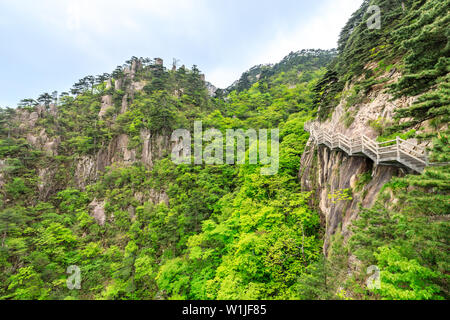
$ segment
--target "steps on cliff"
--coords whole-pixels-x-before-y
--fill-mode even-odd
[[[317,145],[325,145],[331,150],[340,150],[351,156],[363,156],[368,158],[380,165],[399,165],[404,166],[421,174],[428,164],[428,161],[425,149],[417,145],[399,138],[398,137],[394,140],[385,142],[378,142],[363,135],[359,138],[351,138],[339,133],[331,132],[321,129],[318,125],[311,123],[306,123],[304,127],[306,131],[311,132],[311,137]]]

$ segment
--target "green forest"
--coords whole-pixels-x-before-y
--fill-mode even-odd
[[[256,66],[244,73],[234,85],[210,94],[198,66],[166,68],[156,60],[133,57],[111,73],[83,78],[67,92],[54,92],[22,100],[18,107],[0,109],[0,299],[37,300],[312,300],[320,299],[355,300],[445,300],[449,298],[449,270],[450,156],[448,123],[450,115],[450,0],[365,0],[342,30],[337,49],[293,51],[277,64]],[[325,227],[314,190],[304,191],[299,183],[300,160],[310,137],[303,124],[314,119],[326,121],[346,94],[351,105],[362,103],[373,89],[382,85],[393,98],[419,96],[408,108],[397,108],[393,118],[379,123],[380,141],[402,136],[430,142],[429,157],[438,165],[428,167],[422,174],[412,173],[393,178],[383,186],[372,208],[359,207],[349,240],[337,232],[326,255],[323,251]],[[280,129],[279,172],[272,176],[260,175],[261,165],[177,165],[172,162],[169,148],[148,166],[139,159],[143,149],[143,131],[155,137],[169,137],[174,129],[184,128],[193,131],[194,121],[202,121],[204,129],[215,128],[225,134],[227,129]],[[77,160],[98,157],[120,134],[128,137],[127,150],[135,150],[137,161],[112,163],[81,188],[76,181]],[[49,153],[32,145],[26,136],[39,134],[43,128],[47,136],[58,141],[57,152]],[[384,9],[381,30],[369,30],[366,25],[368,7],[374,3]],[[78,266],[81,272],[81,288],[73,290],[68,289],[68,266]],[[370,265],[379,266],[381,287],[372,289],[366,286]],[[92,215],[92,202],[104,202],[105,221],[102,226]],[[23,112],[31,113],[43,110],[32,127],[23,126],[20,116]],[[402,77],[390,84],[382,75],[396,69]],[[372,179],[370,171],[361,176],[355,188],[362,188]],[[354,190],[343,190],[335,201],[350,201]],[[99,118],[104,96],[112,96],[111,106]],[[167,196],[167,201],[151,201],[149,191]],[[42,180],[42,168],[52,172],[51,185]],[[348,265],[359,260],[359,271],[349,274]],[[142,89],[129,93],[132,83],[142,83]],[[350,124],[354,116],[348,108],[347,120]],[[120,111],[125,100],[127,104],[126,112]],[[368,63],[377,65],[372,69],[365,68]]]

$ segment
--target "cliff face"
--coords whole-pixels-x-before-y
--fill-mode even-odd
[[[322,146],[318,147],[310,141],[301,161],[300,182],[303,190],[314,192],[313,206],[318,209],[321,216],[322,223],[325,228],[324,249],[326,254],[330,244],[331,238],[337,231],[341,231],[346,240],[351,233],[350,226],[357,217],[360,204],[366,208],[372,206],[382,186],[394,176],[404,175],[404,169],[386,166],[375,166],[371,159],[360,157],[350,157],[340,151],[331,151],[326,147]],[[351,189],[351,200],[347,201],[334,199],[329,196],[346,189]],[[359,183],[365,174],[370,176],[370,182],[358,188]]]
[[[116,134],[98,150],[87,155],[74,155],[70,157],[64,157],[63,162],[53,161],[59,154],[63,155],[62,140],[56,131],[47,130],[44,124],[39,122],[51,116],[57,121],[59,116],[57,107],[52,104],[47,107],[39,105],[31,111],[24,109],[18,109],[13,121],[18,129],[17,135],[24,137],[27,143],[36,150],[40,150],[49,161],[50,165],[43,167],[37,165],[36,172],[38,179],[37,186],[40,200],[46,201],[61,188],[73,187],[82,190],[99,180],[109,167],[125,167],[140,162],[150,171],[153,167],[155,161],[169,155],[172,149],[172,145],[169,134],[157,132],[151,132],[145,128],[140,131],[140,142],[138,147],[129,148],[131,138],[126,134]],[[108,112],[113,113],[112,120],[113,125],[118,116],[126,112],[132,103],[136,94],[143,90],[146,82],[141,80],[135,80],[135,75],[141,66],[133,62],[131,69],[124,69],[124,76],[114,81],[110,79],[106,83],[107,94],[101,97],[100,108],[98,119],[103,121]],[[136,191],[134,197],[137,203],[143,204],[148,201],[155,204],[164,203],[168,204],[169,200],[165,190],[150,190]],[[106,220],[104,199],[94,199],[89,206],[91,215],[99,225],[104,225]],[[4,185],[6,164],[6,160],[0,160],[0,188]],[[112,92],[124,92],[119,109],[115,104]],[[56,178],[62,171],[71,173],[65,175],[57,182]],[[130,210],[130,216],[134,216],[134,209]]]
[[[125,165],[130,165],[141,160],[150,170],[152,168],[154,161],[161,158],[170,153],[171,149],[170,137],[168,135],[152,133],[147,130],[142,130],[140,135],[142,142],[142,150],[130,149],[128,148],[130,138],[125,134],[120,134],[112,138],[108,145],[102,148],[94,155],[76,157],[73,162],[74,174],[74,182],[75,186],[82,189],[97,179],[99,175],[109,166],[116,164]],[[38,112],[19,111],[15,121],[21,124],[20,128],[28,143],[35,148],[42,151],[50,157],[58,155],[58,151],[61,141],[60,137],[56,136],[51,137],[47,134],[46,129],[36,126],[36,122],[48,112],[53,112],[42,109]],[[42,181],[42,189],[44,195],[50,192],[43,189],[51,185],[44,182],[51,181],[51,177],[54,172],[49,168],[40,170],[39,175]],[[103,96],[102,102],[107,101],[109,104],[102,104],[101,110],[99,114],[99,119],[103,116],[107,109],[112,107],[112,96]],[[131,92],[134,93],[136,89],[135,83],[130,83]],[[126,105],[125,101],[122,105],[121,114],[126,111]],[[138,90],[142,90],[142,86],[138,86]]]
[[[340,133],[349,138],[358,138],[363,134],[372,139],[382,136],[386,140],[400,136],[405,139],[414,136],[424,140],[409,139],[410,144],[431,151],[431,161],[447,162],[448,152],[445,147],[448,143],[448,93],[449,81],[448,38],[445,34],[449,24],[448,1],[437,0],[400,2],[379,0],[381,1],[365,1],[349,20],[342,31],[338,43],[338,58],[329,65],[327,73],[317,85],[315,103],[322,128],[329,132]],[[345,153],[316,146],[311,141],[302,157],[299,178],[303,190],[314,191],[314,204],[321,215],[325,229],[325,253],[329,247],[332,235],[341,229],[345,239],[349,239],[351,223],[358,217],[358,206],[371,207],[382,186],[394,176],[410,173],[407,169],[392,166],[380,167],[367,158],[348,157]],[[372,5],[381,7],[381,27],[378,31],[366,27]],[[335,193],[339,194],[342,190],[346,191],[347,198],[336,200]],[[437,143],[430,143],[434,137]]]
[[[349,156],[343,151],[330,150],[327,146],[318,146],[310,139],[301,160],[299,178],[303,191],[314,191],[313,206],[319,211],[325,231],[324,244],[324,253],[326,254],[330,245],[331,237],[339,230],[346,240],[351,234],[351,226],[353,221],[358,218],[359,206],[367,208],[372,206],[381,188],[394,176],[403,176],[408,172],[406,168],[376,165],[370,158]],[[374,88],[364,99],[357,103],[349,103],[349,96],[344,96],[329,118],[321,124],[321,128],[334,132],[343,134],[351,138],[359,137],[362,133],[374,140],[380,133],[375,126],[369,124],[379,122],[388,123],[392,120],[394,109],[410,106],[414,101],[415,97],[392,100],[392,96],[383,87]],[[339,194],[345,189],[352,200],[338,199],[333,195]],[[400,74],[390,73],[385,75],[389,79],[388,84],[396,80]],[[344,92],[352,92],[353,85],[349,85]],[[345,123],[349,116],[353,118],[350,125]],[[411,138],[411,142],[418,143],[418,141]]]
[[[95,156],[82,156],[76,160],[75,165],[74,182],[77,187],[83,189],[88,185],[96,181],[100,174],[104,171],[106,167],[113,165],[131,165],[139,161],[143,163],[148,169],[152,168],[155,160],[160,159],[171,152],[171,146],[170,137],[166,135],[152,134],[147,130],[142,130],[141,134],[142,144],[142,152],[135,149],[128,149],[129,137],[124,134],[119,135],[113,138],[107,147],[99,150]]]

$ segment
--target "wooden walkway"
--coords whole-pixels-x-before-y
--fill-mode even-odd
[[[378,165],[384,165],[403,166],[413,170],[421,174],[429,164],[428,157],[426,149],[398,137],[394,140],[382,142],[378,142],[362,134],[356,138],[350,138],[340,133],[332,132],[322,129],[316,122],[310,122],[304,124],[304,129],[311,134],[311,138],[318,145],[324,145],[333,150],[340,150],[351,156],[364,156],[370,158]]]

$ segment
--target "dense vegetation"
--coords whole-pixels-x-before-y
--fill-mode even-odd
[[[233,91],[225,98],[209,98],[197,67],[168,70],[150,61],[137,72],[132,81],[146,81],[143,90],[135,93],[126,112],[118,115],[125,91],[108,89],[104,79],[91,77],[83,79],[72,88],[73,95],[62,94],[60,98],[48,101],[46,108],[57,102],[57,117],[48,112],[38,120],[36,132],[44,127],[48,135],[60,137],[59,156],[52,157],[31,147],[22,137],[21,129],[12,124],[1,135],[1,158],[5,160],[6,183],[3,189],[0,217],[2,238],[1,257],[2,279],[1,294],[3,298],[26,299],[76,299],[85,298],[130,299],[184,298],[199,299],[228,299],[298,298],[295,283],[307,266],[321,256],[321,244],[318,214],[307,207],[310,193],[302,193],[296,180],[300,156],[309,136],[303,131],[303,123],[311,118],[313,88],[333,54],[326,51],[292,54],[285,60],[290,66],[240,92]],[[174,165],[168,156],[157,161],[151,171],[140,162],[109,167],[99,179],[84,190],[77,188],[71,176],[74,160],[82,156],[94,155],[108,144],[114,136],[125,134],[130,137],[129,148],[141,148],[141,129],[168,136],[174,128],[192,128],[193,120],[203,120],[204,129],[213,127],[222,131],[237,128],[280,128],[281,150],[279,175],[262,177],[257,165],[225,166],[206,166]],[[56,172],[51,193],[44,197],[38,190],[38,170],[43,167],[55,168]],[[82,269],[82,289],[69,291],[66,286],[66,267],[76,265]],[[95,199],[105,199],[105,209],[108,217],[104,226],[99,226],[90,215],[90,203]],[[167,193],[170,203],[141,202],[136,198],[150,188]],[[100,120],[97,115],[101,107],[101,96],[110,93],[113,98],[113,106]],[[133,59],[128,64],[114,72],[117,82],[131,66]],[[21,107],[34,111],[33,99],[26,99]],[[8,119],[13,110],[3,110],[2,119]]]
[[[298,52],[292,52],[278,63],[271,65],[259,65],[255,66],[243,73],[241,77],[227,89],[228,93],[235,90],[239,93],[244,90],[248,90],[254,83],[259,82],[261,84],[268,85],[267,81],[273,76],[282,72],[286,72],[291,71],[295,69],[300,72],[305,67],[314,67],[319,68],[329,63],[332,58],[336,57],[336,50],[329,50],[314,49],[310,50],[302,50]],[[291,79],[295,80],[295,77]]]
[[[393,71],[400,70],[402,74],[399,80],[384,87],[396,98],[400,97],[419,96],[409,108],[397,108],[393,119],[380,119],[380,139],[390,139],[396,136],[433,141],[429,159],[442,165],[428,168],[422,175],[394,179],[384,186],[373,208],[361,210],[360,219],[354,222],[354,234],[347,245],[337,234],[328,258],[311,266],[305,281],[300,282],[300,289],[311,298],[341,298],[343,293],[354,298],[367,299],[379,298],[390,299],[449,299],[448,277],[449,263],[448,249],[450,185],[449,166],[444,164],[450,160],[448,139],[449,135],[450,96],[449,73],[450,69],[449,14],[450,1],[433,0],[389,1],[365,1],[359,10],[355,12],[343,30],[339,42],[339,55],[330,65],[315,89],[315,102],[318,106],[318,117],[323,120],[330,116],[334,108],[341,100],[347,86],[352,83],[353,89],[347,101],[350,105],[361,102],[374,86],[389,81]],[[364,282],[368,277],[367,268],[375,264],[381,271],[381,289],[363,290]],[[369,30],[365,24],[369,16],[368,7],[375,4],[381,7],[382,29]],[[347,273],[348,257],[349,252],[359,259],[359,269],[349,277]],[[310,286],[319,286],[320,290],[312,290]],[[332,275],[326,274],[331,269]],[[352,121],[351,115],[346,118]]]
[[[395,178],[385,186],[373,208],[361,210],[359,220],[355,221],[353,237],[347,242],[337,233],[326,258],[322,253],[323,227],[310,192],[301,192],[297,177],[301,156],[309,137],[302,125],[316,116],[325,120],[339,102],[347,83],[356,84],[352,102],[360,100],[394,68],[403,71],[400,80],[388,88],[395,97],[423,94],[409,109],[398,109],[396,119],[385,128],[386,135],[403,134],[412,128],[422,133],[417,138],[433,139],[432,158],[436,161],[448,161],[449,71],[449,0],[365,1],[342,30],[338,50],[306,50],[290,54],[278,64],[254,67],[245,73],[233,86],[210,97],[197,67],[167,69],[154,60],[133,58],[111,73],[83,78],[67,93],[44,94],[36,99],[23,99],[18,109],[0,108],[0,299],[383,299],[448,299],[448,225],[450,174],[448,166],[428,168],[424,174]],[[128,148],[141,155],[143,130],[154,135],[169,136],[174,128],[192,129],[195,120],[202,120],[204,129],[215,128],[224,133],[227,129],[280,128],[280,169],[276,176],[260,176],[260,165],[176,165],[170,160],[169,149],[150,168],[138,160],[132,163],[115,163],[83,188],[73,179],[78,160],[99,155],[116,136],[124,134],[129,137]],[[38,135],[44,127],[47,136],[59,139],[57,156],[32,146],[26,138],[28,134]],[[365,24],[370,4],[378,4],[383,10],[381,30],[369,30]],[[368,290],[365,284],[369,265],[378,265],[381,270],[382,289]],[[73,264],[81,267],[81,290],[69,290],[66,284],[67,268]],[[105,200],[106,223],[101,227],[92,216],[91,203],[95,200]],[[36,112],[43,109],[34,127],[21,126],[22,111]],[[150,190],[167,195],[168,201],[157,202],[143,196]],[[112,96],[112,105],[102,117],[98,117],[105,94]],[[41,175],[43,168],[53,172],[51,186],[47,189]],[[348,274],[349,256],[358,258],[358,271]],[[142,89],[131,93],[128,89],[135,83],[143,83]],[[373,71],[364,67],[373,61],[378,65]],[[114,90],[116,80],[123,82],[121,89]],[[125,112],[120,111],[125,100],[128,106]],[[136,65],[134,77],[128,74]]]

